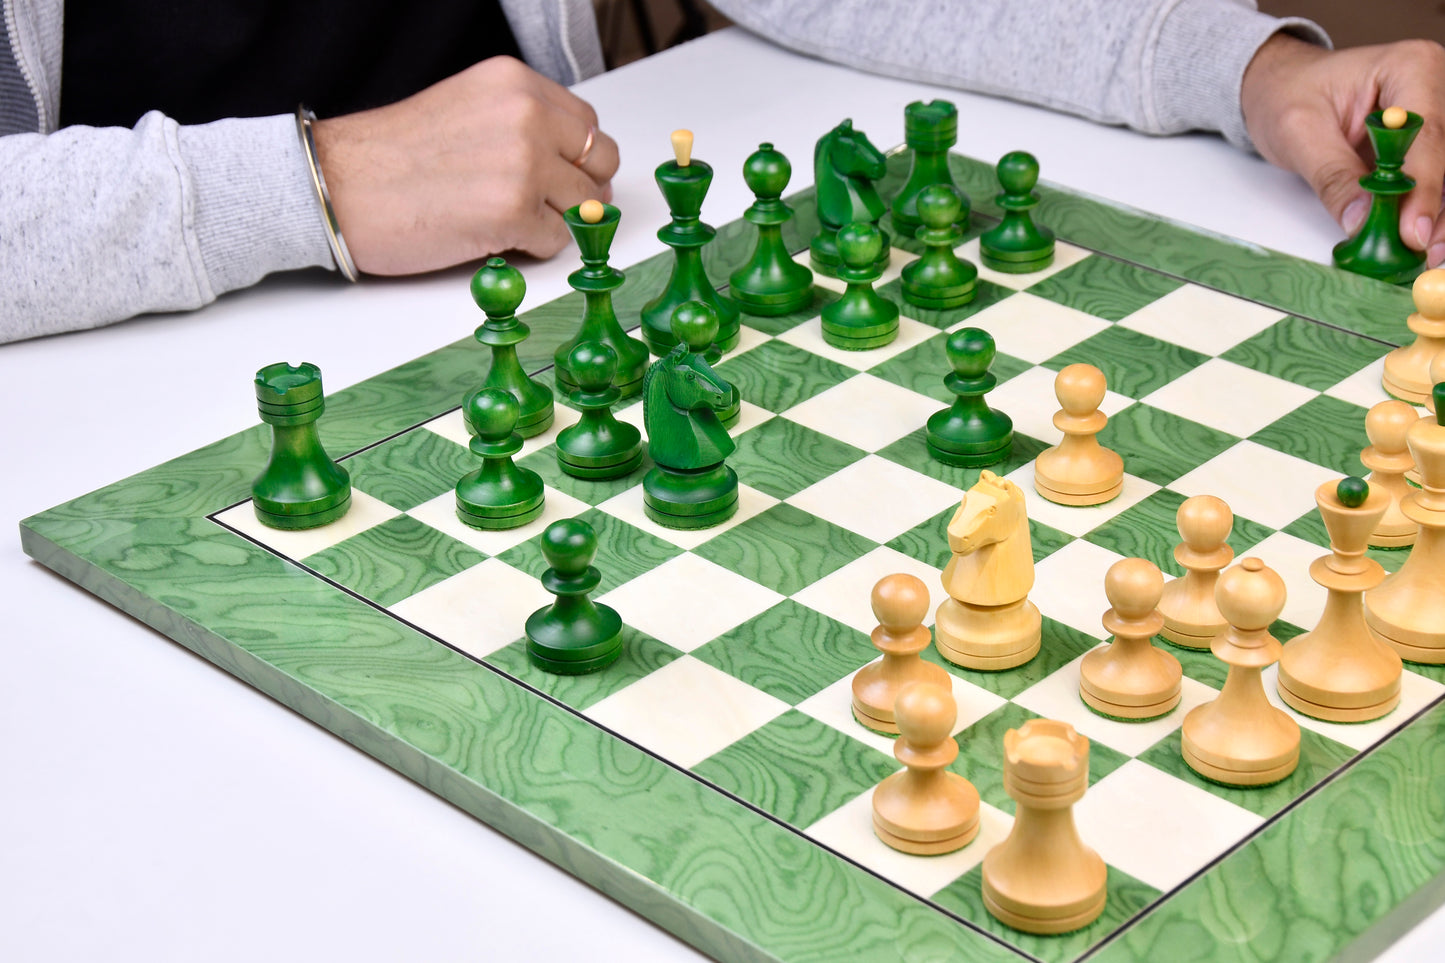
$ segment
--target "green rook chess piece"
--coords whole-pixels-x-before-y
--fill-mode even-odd
[[[522,438],[515,430],[520,409],[514,397],[504,389],[486,388],[468,397],[463,414],[474,435],[470,444],[471,451],[483,459],[482,467],[463,476],[456,485],[457,518],[471,527],[490,530],[511,529],[535,520],[543,511],[544,485],[539,474],[513,464],[513,456],[522,448]]]
[[[899,327],[899,311],[896,305],[874,291],[873,284],[883,273],[877,265],[884,238],[879,229],[865,222],[854,222],[838,230],[836,244],[844,265],[838,269],[838,277],[848,283],[843,296],[823,308],[821,318],[822,334],[828,345],[847,350],[862,350],[886,345],[896,338]]]
[[[1422,116],[1391,107],[1368,114],[1365,126],[1376,156],[1376,169],[1359,179],[1359,184],[1372,195],[1371,207],[1365,221],[1355,236],[1334,246],[1333,259],[1336,267],[1394,284],[1411,283],[1424,267],[1426,254],[1410,249],[1399,236],[1400,207],[1403,197],[1415,187],[1416,181],[1401,170],[1406,153],[1423,126]],[[1393,128],[1384,122],[1387,113],[1392,121],[1400,119],[1396,111],[1404,115],[1403,121]]]
[[[985,266],[1003,273],[1026,273],[1044,269],[1052,263],[1055,249],[1054,235],[1051,231],[1034,223],[1030,212],[1041,200],[1033,191],[1039,176],[1039,162],[1028,152],[1016,151],[1004,155],[997,164],[996,171],[1002,190],[995,201],[1005,212],[1000,223],[980,237],[980,256]]]
[[[331,459],[321,445],[316,423],[325,408],[320,369],[308,362],[295,367],[284,362],[265,366],[255,375],[255,392],[262,421],[272,426],[273,442],[269,463],[252,485],[253,506],[258,520],[272,528],[291,530],[316,528],[341,518],[351,506],[351,487],[349,473]]]
[[[996,354],[995,340],[983,328],[967,327],[950,334],[945,344],[945,352],[953,371],[944,377],[945,386],[957,396],[952,406],[932,415],[927,422],[926,443],[930,456],[945,464],[963,467],[980,467],[999,463],[1008,456],[1013,438],[1013,425],[1009,416],[987,405],[983,397],[997,385],[997,379],[989,370]]]
[[[925,252],[915,261],[903,267],[901,283],[902,293],[905,300],[920,307],[937,310],[959,307],[972,301],[976,295],[978,271],[975,266],[957,256],[953,248],[963,236],[956,224],[963,201],[956,189],[946,183],[926,186],[918,195],[914,206],[923,223],[916,236],[926,247]]]
[[[673,133],[674,159],[656,167],[655,179],[669,207],[672,222],[658,230],[657,237],[674,250],[674,265],[667,285],[658,297],[647,303],[641,311],[642,336],[653,353],[662,357],[676,342],[670,321],[677,307],[687,301],[700,301],[709,305],[718,317],[717,345],[720,352],[726,352],[738,344],[740,317],[737,305],[719,294],[708,278],[701,257],[702,248],[716,235],[716,229],[700,220],[701,206],[712,181],[713,170],[706,162],[691,159],[692,135],[687,130]]]
[[[518,401],[520,413],[516,431],[525,438],[540,434],[551,425],[554,415],[554,402],[551,388],[527,377],[518,360],[516,347],[530,335],[530,328],[516,318],[515,313],[525,295],[526,285],[522,273],[499,257],[492,257],[473,276],[470,287],[472,298],[486,314],[486,322],[475,330],[475,340],[491,348],[492,360],[482,388],[501,388],[510,392]]]
[[[599,572],[592,564],[599,544],[594,529],[582,519],[561,519],[547,527],[542,537],[541,550],[549,566],[541,580],[545,588],[556,596],[554,603],[535,612],[525,622],[526,650],[530,661],[540,669],[554,674],[577,675],[597,671],[617,660],[622,650],[622,621],[616,610],[588,598],[602,580]]]
[[[642,459],[641,433],[635,426],[615,419],[611,409],[620,397],[620,391],[612,385],[617,366],[616,354],[606,345],[599,342],[586,342],[575,347],[569,356],[569,365],[579,386],[569,397],[570,403],[581,411],[579,423],[559,432],[556,442],[558,466],[567,474],[583,479],[608,479],[624,476],[638,467]]]
[[[738,501],[738,475],[723,462],[736,448],[716,413],[727,408],[734,395],[733,387],[720,377],[691,345],[708,344],[716,338],[717,318],[704,302],[686,302],[678,307],[673,319],[675,347],[651,366],[644,381],[644,420],[649,440],[649,453],[655,465],[643,478],[644,510],[657,524],[676,529],[699,529],[722,523],[736,512]]]
[[[921,192],[930,185],[943,185],[954,189],[959,194],[960,204],[951,221],[952,225],[961,229],[967,226],[970,210],[969,200],[956,185],[948,165],[948,151],[957,141],[957,109],[954,104],[939,99],[928,102],[915,101],[905,108],[905,141],[913,151],[912,167],[906,183],[891,205],[893,227],[900,236],[914,236],[925,222],[918,209],[918,202]]]
[[[745,313],[760,316],[776,316],[803,309],[813,300],[813,275],[811,270],[790,257],[782,237],[782,226],[794,215],[790,207],[780,199],[791,175],[791,166],[788,160],[769,143],[764,143],[744,162],[744,180],[757,199],[744,213],[744,218],[759,228],[757,244],[749,261],[731,275],[729,295]]]
[[[585,301],[583,320],[576,336],[559,346],[554,354],[557,381],[563,390],[572,391],[578,387],[567,360],[572,350],[583,342],[602,342],[616,353],[618,367],[614,382],[624,399],[639,394],[648,359],[647,346],[624,332],[617,318],[612,301],[612,293],[624,283],[624,273],[608,265],[609,251],[620,221],[620,211],[615,207],[591,199],[564,212],[564,220],[581,253],[583,267],[568,276],[569,285],[583,294]]]

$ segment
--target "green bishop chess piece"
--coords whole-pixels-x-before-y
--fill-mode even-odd
[[[846,350],[863,350],[888,344],[896,338],[899,328],[899,311],[896,305],[872,289],[882,272],[878,265],[878,253],[883,244],[883,233],[870,223],[856,222],[845,226],[837,232],[836,243],[843,264],[837,271],[839,278],[847,282],[847,289],[841,297],[823,308],[821,316],[822,335],[828,344]]]
[[[734,389],[713,370],[702,354],[689,346],[714,342],[718,323],[710,306],[702,302],[687,302],[677,308],[672,321],[675,347],[651,366],[644,380],[644,421],[649,441],[649,453],[655,467],[647,472],[643,481],[645,513],[656,523],[673,529],[701,529],[721,523],[735,514],[738,502],[738,475],[723,462],[736,448],[717,412],[728,408]]]
[[[616,353],[601,342],[586,342],[575,347],[569,355],[569,365],[579,386],[569,397],[570,404],[581,411],[580,422],[559,432],[556,443],[558,465],[566,474],[585,479],[609,479],[627,475],[641,464],[643,451],[640,431],[634,425],[618,421],[610,410],[620,397],[620,391],[612,384],[617,368]]]
[[[814,180],[819,230],[810,243],[810,260],[814,270],[825,275],[841,277],[843,262],[837,243],[837,234],[843,226],[856,222],[866,222],[876,227],[887,208],[873,183],[885,177],[887,170],[886,156],[870,142],[864,133],[853,128],[851,120],[845,120],[817,141],[814,154]],[[888,235],[881,231],[882,242],[876,257],[875,267],[880,275],[888,267],[891,251]]]
[[[913,155],[909,178],[891,205],[892,223],[899,236],[915,236],[925,222],[918,209],[919,194],[929,185],[942,185],[955,189],[960,199],[959,209],[953,216],[952,225],[962,229],[968,225],[971,204],[953,180],[948,164],[948,151],[957,141],[958,113],[954,104],[940,99],[927,102],[915,101],[905,108],[905,140]]]
[[[472,298],[486,314],[486,322],[475,330],[475,339],[491,349],[491,365],[481,388],[503,388],[517,399],[520,412],[516,430],[524,438],[535,436],[551,426],[554,416],[554,400],[550,387],[532,380],[523,370],[517,356],[517,346],[530,335],[530,327],[516,318],[516,311],[525,296],[526,284],[521,272],[499,257],[492,257],[474,274],[470,286]]]
[[[255,392],[262,421],[272,426],[272,451],[267,466],[252,484],[253,507],[258,520],[271,528],[297,530],[319,527],[341,518],[351,506],[351,485],[348,471],[334,462],[322,447],[316,423],[325,409],[320,368],[308,362],[295,367],[283,362],[262,367],[255,376]]]
[[[963,202],[958,190],[947,184],[930,184],[918,193],[914,207],[922,221],[916,236],[925,246],[925,251],[918,259],[903,268],[901,282],[902,293],[905,300],[920,307],[937,310],[959,307],[972,301],[976,297],[978,272],[974,265],[958,257],[954,249],[963,234],[956,225]]]
[[[540,669],[554,674],[577,675],[598,671],[615,662],[622,652],[622,619],[610,606],[592,601],[589,596],[601,582],[600,572],[592,564],[598,550],[598,539],[593,527],[579,518],[558,520],[546,528],[541,540],[541,550],[549,567],[542,577],[543,586],[556,597],[552,604],[536,611],[525,622],[526,649],[529,660]]]
[[[1027,152],[1017,151],[1004,155],[997,164],[996,173],[1003,192],[996,196],[996,203],[1005,211],[1001,222],[980,237],[980,256],[985,266],[1003,273],[1027,273],[1044,269],[1052,263],[1055,251],[1055,240],[1052,231],[1035,224],[1030,213],[1040,200],[1034,189],[1039,177],[1039,164],[1035,157]]]
[[[483,459],[482,467],[465,475],[455,485],[457,518],[471,527],[490,530],[501,530],[519,527],[539,517],[543,510],[545,484],[537,473],[514,464],[513,457],[522,447],[522,438],[515,430],[520,409],[514,397],[506,389],[486,388],[471,395],[464,404],[463,414],[474,435],[470,443],[471,451]]]
[[[624,399],[638,395],[648,360],[647,346],[624,332],[617,318],[612,301],[612,293],[624,283],[624,273],[608,265],[609,252],[620,221],[620,212],[616,207],[594,200],[588,200],[564,212],[564,220],[580,250],[583,267],[568,276],[569,285],[583,294],[585,301],[583,318],[578,334],[555,349],[554,358],[557,382],[562,389],[570,392],[578,387],[567,360],[575,346],[587,342],[600,342],[609,346],[617,356],[617,372],[614,381]]]
[[[811,269],[791,259],[782,237],[782,227],[793,215],[792,209],[780,198],[791,176],[791,166],[788,160],[769,143],[763,143],[745,162],[743,170],[745,182],[757,199],[744,213],[744,218],[758,227],[758,240],[751,259],[730,276],[729,295],[745,313],[758,316],[776,316],[800,310],[808,306],[813,300],[813,275]]]
[[[707,276],[701,256],[702,249],[716,234],[716,229],[700,220],[701,206],[712,181],[713,171],[708,163],[691,158],[692,133],[679,129],[672,136],[675,158],[660,165],[655,170],[655,179],[669,207],[672,222],[658,230],[657,237],[674,250],[674,264],[667,285],[659,295],[643,307],[641,314],[641,333],[651,351],[661,357],[677,343],[670,324],[676,307],[687,301],[700,301],[709,305],[718,318],[717,346],[720,353],[731,350],[739,341],[740,315],[737,304],[719,294]]]
[[[1376,169],[1359,180],[1359,185],[1372,195],[1371,207],[1358,233],[1352,238],[1337,244],[1333,250],[1333,260],[1336,267],[1394,284],[1410,284],[1425,266],[1425,254],[1408,247],[1400,237],[1399,228],[1401,201],[1416,186],[1416,181],[1401,170],[1407,152],[1424,124],[1421,115],[1393,107],[1367,115],[1365,126],[1376,156]]]
[[[930,456],[945,464],[962,467],[980,467],[995,464],[1008,457],[1013,438],[1013,425],[1009,416],[987,405],[984,396],[996,386],[998,380],[989,370],[996,354],[996,343],[986,330],[967,326],[951,334],[945,344],[945,351],[952,370],[944,379],[945,385],[957,396],[951,407],[935,413],[927,421],[926,442]]]

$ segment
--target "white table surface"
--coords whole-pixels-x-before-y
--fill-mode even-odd
[[[95,331],[0,347],[0,410],[6,411],[0,513],[11,534],[0,545],[0,960],[349,960],[685,960],[703,957],[663,931],[303,718],[23,556],[14,525],[23,518],[255,424],[252,375],[265,362],[311,360],[322,366],[329,391],[350,385],[470,333],[482,318],[467,294],[468,269],[425,278],[346,285],[316,276],[274,278],[190,315],[151,316]],[[615,203],[625,212],[611,260],[624,267],[661,249],[654,232],[668,217],[650,172],[669,153],[668,132],[682,125],[696,130],[696,154],[718,170],[703,216],[716,225],[737,218],[751,199],[740,176],[742,160],[765,139],[794,160],[794,189],[807,183],[813,141],[846,116],[883,149],[903,141],[903,106],[913,99],[947,96],[961,108],[959,151],[986,159],[1024,148],[1040,157],[1045,179],[1310,259],[1325,260],[1339,231],[1302,182],[1207,135],[1151,138],[1014,103],[865,75],[791,54],[731,29],[578,85],[622,148]],[[576,251],[525,268],[531,307],[564,293]],[[1445,935],[1445,913],[1438,912],[1387,952],[1390,963],[1431,958]]]

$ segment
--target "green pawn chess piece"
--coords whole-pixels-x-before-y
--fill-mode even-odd
[[[1410,284],[1425,266],[1425,254],[1408,247],[1399,236],[1400,209],[1402,200],[1416,185],[1415,180],[1401,170],[1405,155],[1424,124],[1422,117],[1416,113],[1392,108],[1368,114],[1365,126],[1376,156],[1376,169],[1359,179],[1359,184],[1373,196],[1370,210],[1358,233],[1352,238],[1339,243],[1332,249],[1335,267],[1394,284]],[[1396,124],[1386,124],[1386,116]]]
[[[919,195],[929,185],[943,185],[954,189],[960,197],[960,208],[953,216],[952,224],[961,229],[967,227],[971,206],[967,197],[956,185],[948,165],[948,151],[957,141],[957,109],[954,104],[940,99],[927,102],[915,101],[905,108],[905,141],[913,153],[912,166],[906,183],[891,205],[893,226],[900,236],[915,236],[925,221],[918,209]]]
[[[586,342],[575,347],[569,355],[569,366],[579,386],[569,397],[570,404],[581,411],[580,422],[559,432],[556,442],[558,466],[567,474],[583,479],[608,479],[624,476],[638,467],[642,460],[641,432],[633,425],[618,421],[610,410],[620,397],[620,391],[612,384],[617,368],[616,354],[610,347],[599,342]]]
[[[877,226],[887,208],[873,183],[885,177],[887,170],[886,156],[871,143],[863,132],[854,129],[851,120],[845,120],[817,141],[814,154],[814,182],[819,231],[810,242],[810,260],[814,270],[825,275],[841,277],[840,270],[844,263],[838,247],[837,234],[843,226],[856,222],[865,222]],[[883,233],[875,266],[880,275],[888,267],[891,251],[888,234]]]
[[[759,228],[757,244],[749,261],[731,275],[729,295],[745,313],[760,316],[776,316],[800,310],[808,306],[813,300],[813,275],[811,270],[790,257],[782,237],[782,227],[793,215],[791,208],[780,199],[791,175],[791,166],[788,160],[769,143],[763,143],[744,163],[744,180],[757,199],[744,213],[744,218]]]
[[[950,334],[945,344],[945,352],[953,371],[944,377],[945,386],[957,396],[952,406],[933,414],[927,422],[926,443],[930,456],[945,464],[962,467],[982,467],[1003,461],[1009,454],[1013,437],[1013,425],[1009,416],[987,405],[983,397],[997,385],[997,379],[989,370],[996,354],[996,347],[993,337],[981,328],[967,327]]]
[[[1000,223],[980,237],[980,256],[985,266],[1003,273],[1026,273],[1044,269],[1053,262],[1055,243],[1052,231],[1034,224],[1030,211],[1041,201],[1034,191],[1039,175],[1039,162],[1028,152],[1016,151],[1005,155],[997,164],[996,171],[1002,190],[995,201],[1005,212]]]
[[[622,621],[615,609],[588,598],[602,580],[599,571],[592,564],[599,544],[594,529],[580,518],[558,520],[546,528],[541,540],[541,550],[549,566],[541,580],[545,588],[557,597],[552,604],[534,612],[525,622],[526,649],[529,660],[540,669],[554,674],[579,675],[597,671],[617,660],[622,650]]]
[[[471,395],[463,407],[464,418],[474,433],[470,449],[484,460],[482,467],[463,476],[456,485],[457,516],[464,523],[474,528],[496,530],[516,528],[538,518],[543,511],[544,485],[538,473],[514,465],[513,457],[522,447],[522,438],[515,430],[520,409],[514,397],[506,389],[486,388]]]
[[[734,389],[712,369],[702,354],[688,346],[714,342],[718,323],[709,305],[702,302],[687,302],[677,308],[673,318],[674,348],[650,367],[644,382],[644,422],[649,440],[649,453],[655,465],[643,478],[645,513],[656,523],[673,529],[701,529],[721,523],[736,513],[738,501],[738,475],[723,462],[736,447],[716,413],[728,407]]]
[[[624,273],[608,265],[609,251],[620,221],[620,211],[615,207],[592,199],[565,211],[564,220],[580,250],[583,267],[568,276],[569,285],[583,294],[585,301],[583,318],[578,334],[555,349],[554,358],[557,382],[562,389],[570,392],[578,387],[567,360],[572,350],[583,342],[602,342],[616,353],[618,367],[614,382],[624,399],[638,395],[648,360],[647,346],[624,332],[617,318],[612,301],[612,293],[624,283]]]
[[[723,353],[736,346],[739,339],[740,315],[737,305],[719,293],[708,278],[702,262],[701,250],[716,234],[716,229],[700,220],[701,206],[712,181],[713,171],[707,163],[691,158],[692,136],[689,131],[675,131],[673,135],[675,158],[656,167],[655,178],[671,212],[671,222],[658,230],[657,237],[674,250],[674,267],[664,290],[641,310],[642,336],[653,353],[659,356],[666,354],[676,342],[671,323],[675,308],[687,301],[700,301],[709,305],[718,317],[717,347]]]
[[[845,226],[837,232],[836,243],[843,262],[837,275],[848,284],[842,297],[823,308],[821,317],[822,335],[828,344],[846,350],[862,350],[886,345],[896,338],[899,327],[899,311],[896,305],[874,291],[873,284],[883,273],[877,266],[878,253],[883,244],[883,233],[871,224],[856,222]]]
[[[320,369],[308,362],[295,367],[283,362],[262,367],[255,376],[255,392],[262,421],[272,426],[273,443],[269,463],[252,484],[253,505],[257,519],[272,529],[297,530],[319,527],[341,518],[351,506],[351,485],[348,471],[334,462],[322,447],[316,423],[325,409]]]
[[[922,226],[915,236],[927,247],[922,255],[903,269],[901,283],[902,293],[905,300],[920,307],[937,310],[959,307],[972,301],[976,297],[978,272],[974,265],[958,257],[954,248],[963,235],[956,225],[962,201],[957,189],[945,184],[931,184],[920,191],[916,198],[915,208],[921,218]]]
[[[525,295],[526,285],[522,273],[499,257],[492,257],[473,276],[470,287],[472,298],[486,314],[486,322],[475,330],[475,340],[491,348],[491,365],[481,388],[501,388],[510,392],[518,401],[520,413],[516,431],[525,438],[540,434],[551,425],[554,417],[554,402],[551,388],[527,377],[517,358],[517,346],[530,335],[530,327],[516,318],[515,313]]]

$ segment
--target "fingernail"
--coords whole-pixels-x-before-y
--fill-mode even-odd
[[[1434,268],[1445,262],[1445,241],[1434,245],[1430,248],[1427,257],[1427,263],[1429,267]]]
[[[1367,201],[1363,198],[1358,198],[1346,207],[1341,218],[1342,227],[1348,235],[1354,235],[1365,219],[1367,208]]]
[[[1421,249],[1424,249],[1428,243],[1433,230],[1433,220],[1428,216],[1421,215],[1416,222],[1416,236]]]

